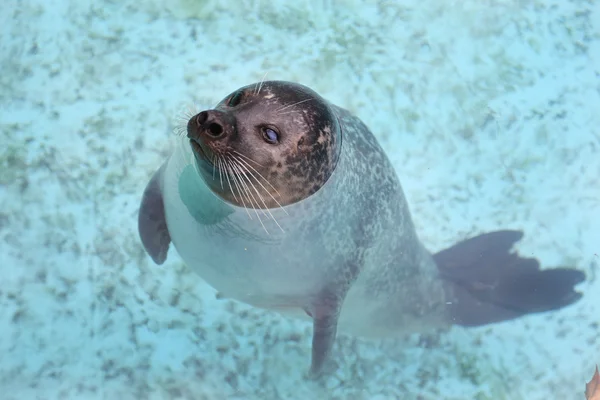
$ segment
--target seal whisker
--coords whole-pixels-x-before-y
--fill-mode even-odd
[[[219,175],[221,187],[222,191],[224,189],[223,184],[222,174],[223,170],[222,172],[221,156],[217,157],[218,167],[219,171]]]
[[[233,173],[230,170],[223,155],[219,156],[221,165],[223,170],[223,174],[233,196],[236,201],[237,202],[241,201],[245,209],[246,207],[243,199],[243,195]],[[234,185],[238,192],[239,200],[235,193]],[[233,187],[231,183],[233,179],[233,181]],[[249,215],[250,219],[253,218]]]
[[[285,232],[269,209],[263,197],[258,190],[256,186],[248,176],[243,173],[244,169],[249,172],[244,166],[239,164],[239,161],[235,160],[234,158],[230,158],[230,160],[240,174],[242,178],[245,178],[260,199],[264,207],[264,208],[271,218],[279,228],[283,232]],[[266,189],[254,175],[251,175],[263,188],[266,192]]]
[[[305,99],[292,104],[286,105],[274,111],[274,113],[279,115],[279,112],[284,110],[298,105],[309,101],[314,100],[310,98],[309,99]]]
[[[194,103],[194,105],[192,105],[188,104],[185,109],[180,112],[182,113],[175,117],[178,122],[187,124],[187,123],[197,112],[197,108]]]
[[[246,166],[250,168],[260,176],[275,192],[277,195],[277,196],[281,197],[280,193],[277,190],[262,174],[247,162],[245,160],[237,158],[239,159],[236,160],[243,162]],[[277,201],[274,197],[273,200]]]
[[[263,175],[245,161],[238,158],[236,160],[240,166],[246,172],[251,175],[262,188],[273,200],[287,215],[288,213],[287,211],[280,203],[270,192],[260,181],[254,174],[254,173],[247,168],[249,167],[253,169],[267,184],[271,186],[278,196],[281,197],[277,190],[273,186]],[[229,156],[234,157],[233,154]],[[242,162],[246,165],[240,164]]]
[[[242,178],[238,173],[236,173],[235,167],[232,163],[230,159],[227,159],[228,167],[232,171],[232,175],[237,178],[244,189],[246,193],[247,198],[257,217],[263,228],[268,234],[268,231],[264,225],[258,211],[259,208],[258,203],[249,189],[247,185]],[[263,209],[260,211],[264,213]],[[251,200],[250,196],[253,198]],[[254,203],[252,200],[254,198]]]
[[[231,186],[231,181],[229,177],[229,173],[227,173],[227,165],[225,165],[226,170],[225,172],[225,176],[229,186],[231,192],[234,197],[234,198],[237,202],[237,196],[236,198],[235,192],[233,189],[232,184]],[[220,158],[224,161],[223,157],[221,155]]]
[[[282,113],[276,114],[279,116],[287,115],[299,112],[296,110],[289,110],[291,111],[287,111]]]
[[[259,213],[258,214],[259,209],[266,217],[266,213],[264,211],[264,210],[259,207],[258,202],[248,187],[247,183],[245,182],[243,178],[243,174],[239,174],[239,170],[236,174],[238,178],[247,192],[247,195],[252,207],[254,210],[260,223],[267,234],[269,233],[261,219]],[[232,165],[232,168],[235,168],[230,158],[229,161],[230,165]],[[251,196],[253,200],[254,198],[254,204],[251,200],[249,196]]]
[[[266,215],[262,209],[260,208],[256,199],[250,190],[246,182],[243,178],[243,174],[241,173],[239,169],[229,157],[228,162],[229,167],[232,172],[233,176],[237,178],[241,184],[245,191],[248,199],[251,205],[255,211],[259,210]],[[249,199],[251,195],[252,199]],[[254,202],[251,200],[254,199]]]
[[[259,84],[255,94],[258,95],[259,95],[261,89],[264,83],[266,77],[268,73],[268,70],[264,75],[261,81],[260,82],[260,86]]]
[[[179,137],[183,137],[186,132],[185,131],[184,127],[179,124],[177,124],[172,130],[173,134],[174,134]]]
[[[247,203],[243,201],[244,196],[245,197],[247,201],[251,206],[252,204],[245,190],[241,184],[237,175],[231,168],[228,164],[227,166],[227,160],[223,161],[226,163],[227,174],[231,176],[231,180],[232,180],[238,192],[238,194],[242,200],[243,206],[247,212],[248,213],[249,213],[248,208],[249,207],[245,204]],[[252,219],[252,216],[249,214],[249,218]]]
[[[188,120],[196,114],[197,114],[199,110],[198,106],[195,102],[191,104],[188,104],[186,112],[184,112],[184,115]]]
[[[195,103],[184,105],[182,110],[178,112],[174,119],[175,119],[175,126],[171,131],[177,136],[185,136],[187,133],[187,126],[188,122],[192,117],[198,113],[198,107]]]
[[[216,164],[216,160],[217,156],[215,154],[212,158],[211,163],[212,161],[213,166],[213,170],[212,179],[215,180]]]
[[[250,220],[253,219],[244,200],[244,194],[243,194],[237,179],[234,173],[230,169],[226,162],[227,161],[223,158],[222,162],[224,163],[226,171],[225,172],[227,180],[230,182],[229,175],[230,175],[237,190],[242,204]],[[234,190],[229,182],[230,189],[237,202],[237,199]],[[250,201],[247,197],[246,195],[247,200]]]
[[[259,166],[264,168],[264,165],[261,164],[245,155],[235,150],[233,150],[233,152],[242,157],[258,165]]]

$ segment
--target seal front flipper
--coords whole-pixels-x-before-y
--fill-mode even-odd
[[[555,310],[571,304],[580,299],[582,295],[574,290],[575,285],[585,280],[585,274],[581,271],[569,268],[560,268],[541,270],[538,260],[531,258],[522,258],[516,252],[510,253],[512,245],[522,238],[523,232],[506,230],[484,234],[459,243],[434,255],[434,259],[445,282],[445,286],[449,299],[446,309],[450,323],[465,326],[477,326],[516,318],[527,314]]]
[[[145,188],[141,201],[138,218],[138,230],[144,248],[156,264],[162,264],[166,258],[171,239],[167,226],[165,212],[164,203],[161,186],[162,175],[166,166],[166,161],[155,173]]]
[[[310,309],[306,309],[306,313],[313,318],[312,356],[309,377],[313,379],[318,378],[321,374],[327,361],[328,361],[336,338],[338,318],[344,297],[332,292],[326,291],[317,297],[315,303]]]

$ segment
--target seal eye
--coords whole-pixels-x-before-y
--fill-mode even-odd
[[[237,91],[239,92],[234,93],[232,97],[229,100],[227,105],[230,107],[234,107],[238,105],[240,103],[242,96],[243,93],[241,91]]]
[[[270,128],[267,127],[262,129],[262,134],[265,141],[269,143],[274,144],[278,143],[279,139],[279,134],[274,130]]]

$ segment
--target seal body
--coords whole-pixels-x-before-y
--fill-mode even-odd
[[[306,87],[288,82],[271,81],[239,89],[212,109],[192,117],[187,127],[188,137],[180,138],[173,153],[152,179],[143,196],[139,219],[140,235],[146,249],[157,263],[163,263],[171,240],[184,262],[223,295],[252,305],[313,319],[312,374],[319,374],[330,353],[338,329],[360,336],[389,337],[447,327],[452,324],[480,325],[533,312],[559,308],[580,298],[571,288],[584,278],[581,272],[569,269],[552,270],[555,274],[544,274],[536,260],[521,258],[508,250],[521,234],[514,231],[504,231],[467,241],[433,256],[418,240],[398,177],[381,146],[363,122],[343,109],[331,104]],[[519,280],[536,288],[538,296],[525,296],[514,283]]]
[[[354,334],[373,336],[381,334],[398,335],[421,326],[431,328],[440,324],[446,299],[434,260],[417,239],[402,190],[392,167],[375,139],[360,121],[343,110],[335,108],[344,129],[342,152],[335,171],[319,191],[299,202],[270,210],[273,219],[260,210],[250,210],[227,203],[215,196],[202,180],[191,147],[183,139],[168,161],[161,183],[165,201],[166,219],[174,246],[188,266],[196,270],[207,282],[224,295],[253,305],[302,315],[328,287],[350,286],[341,311],[340,328]],[[214,221],[217,215],[224,216],[220,221]],[[388,318],[391,311],[396,318]]]

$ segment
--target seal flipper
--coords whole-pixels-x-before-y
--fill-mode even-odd
[[[326,292],[318,297],[314,306],[310,309],[306,309],[306,313],[313,319],[313,327],[312,350],[311,367],[309,373],[309,377],[314,379],[319,377],[323,371],[324,367],[330,356],[336,338],[338,318],[344,296],[340,296],[330,292]]]
[[[156,264],[161,264],[166,260],[167,254],[171,239],[167,226],[164,204],[161,188],[161,181],[163,172],[166,166],[166,161],[154,174],[144,190],[140,206],[138,218],[138,230],[144,248]]]
[[[433,256],[445,284],[449,299],[447,307],[448,316],[451,323],[464,326],[479,326],[491,323],[513,319],[527,314],[555,310],[571,304],[580,299],[582,295],[574,290],[575,285],[585,280],[585,274],[581,271],[569,268],[560,268],[541,270],[538,261],[533,258],[524,258],[515,253],[510,252],[511,246],[522,238],[523,232],[506,230],[489,233],[466,240],[438,253]]]

